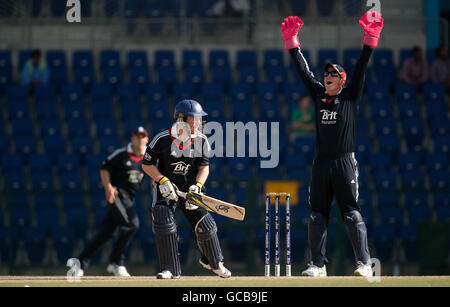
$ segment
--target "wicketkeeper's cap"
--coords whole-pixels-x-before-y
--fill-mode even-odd
[[[147,131],[144,127],[140,126],[138,127],[134,130],[133,129],[132,136],[134,136],[138,134],[144,134],[147,138],[149,135]]]
[[[334,64],[330,62],[329,62],[325,65],[324,70],[324,71],[328,71],[329,68],[331,68],[335,71],[345,80],[347,79],[347,75],[343,67],[337,64]]]

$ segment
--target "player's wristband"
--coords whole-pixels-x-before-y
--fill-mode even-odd
[[[201,189],[203,186],[203,184],[199,182],[197,182],[196,185],[197,186]]]
[[[163,176],[158,182],[160,185],[169,180],[167,177]]]

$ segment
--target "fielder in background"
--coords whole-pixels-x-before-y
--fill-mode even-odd
[[[180,208],[192,227],[198,246],[203,255],[199,261],[202,266],[223,278],[231,277],[231,272],[224,266],[222,253],[217,234],[217,226],[211,214],[205,209],[178,197],[176,190],[179,189],[184,192],[193,191],[200,194],[209,174],[209,162],[208,153],[210,149],[206,136],[200,132],[200,128],[203,116],[207,115],[197,101],[191,100],[183,100],[175,106],[174,116],[175,124],[169,129],[162,132],[156,136],[149,145],[145,154],[142,169],[155,181],[154,186],[152,211],[153,219],[153,229],[161,271],[157,275],[158,279],[180,278],[181,270],[177,240],[177,227],[174,215],[176,208]],[[159,191],[155,188],[159,187]]]
[[[128,246],[139,227],[139,220],[134,207],[134,198],[140,187],[145,175],[142,169],[142,162],[149,139],[148,133],[144,127],[137,127],[132,134],[131,141],[126,148],[117,149],[104,161],[100,171],[101,179],[105,189],[105,196],[106,200],[109,205],[108,210],[100,226],[100,230],[78,257],[81,267],[76,276],[83,276],[86,269],[89,264],[89,260],[96,251],[105,243],[112,238],[115,231],[118,230],[118,234],[117,239],[114,244],[109,258],[110,263],[107,267],[107,272],[119,276],[130,276],[124,265],[124,254]]]
[[[310,184],[310,217],[308,227],[308,238],[311,255],[311,263],[301,275],[319,277],[326,276],[326,265],[328,261],[325,255],[327,231],[332,201],[335,196],[349,235],[355,255],[357,267],[353,274],[357,276],[372,276],[372,272],[367,239],[367,229],[360,212],[360,208],[358,204],[358,166],[354,156],[356,121],[359,101],[362,95],[365,71],[374,49],[378,44],[383,25],[383,20],[380,13],[376,13],[373,19],[369,12],[360,19],[359,23],[365,32],[362,52],[358,61],[349,85],[345,87],[347,75],[341,66],[331,63],[326,64],[324,68],[324,86],[315,78],[302,54],[297,34],[303,23],[301,19],[295,16],[291,16],[285,19],[281,26],[285,47],[289,52],[302,79],[315,104],[316,136],[317,155],[313,163]]]

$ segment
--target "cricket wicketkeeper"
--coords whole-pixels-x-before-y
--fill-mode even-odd
[[[316,124],[316,139],[317,155],[313,162],[309,196],[310,214],[308,229],[308,239],[312,258],[308,268],[301,275],[319,277],[326,276],[326,265],[328,261],[325,255],[327,229],[332,201],[335,196],[349,235],[356,258],[357,267],[354,273],[358,276],[372,276],[366,226],[361,215],[358,203],[358,165],[354,155],[356,122],[359,101],[362,95],[365,71],[374,49],[378,44],[383,25],[383,20],[380,13],[371,16],[369,11],[360,19],[359,23],[365,32],[362,51],[354,72],[348,86],[346,87],[347,74],[341,66],[331,63],[326,64],[324,68],[324,84],[319,82],[311,71],[302,53],[297,35],[298,31],[304,24],[301,19],[295,16],[291,16],[285,19],[281,26],[285,47],[289,52],[302,79],[315,104]]]

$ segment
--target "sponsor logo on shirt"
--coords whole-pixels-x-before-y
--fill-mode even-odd
[[[141,172],[136,170],[131,170],[127,172],[128,174],[128,180],[130,183],[137,184],[141,182],[144,177],[144,173]]]
[[[146,161],[150,161],[152,157],[151,156],[150,154],[146,153],[145,152],[144,158]]]
[[[322,118],[321,123],[324,124],[336,124],[337,120],[337,112],[333,111],[324,110],[320,110],[320,113],[322,113]]]
[[[170,164],[173,166],[174,166],[173,173],[174,174],[182,175],[184,176],[188,173],[191,166],[191,165],[184,163],[186,162],[180,161],[179,162],[173,163]]]

